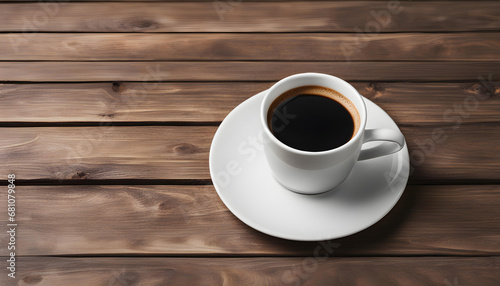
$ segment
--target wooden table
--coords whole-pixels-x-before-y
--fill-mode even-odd
[[[455,285],[500,285],[500,1],[349,1],[289,2],[280,1],[124,2],[46,2],[1,0],[0,7],[0,139],[1,215],[2,285]],[[386,110],[402,129],[410,149],[412,169],[409,184],[397,206],[377,224],[357,234],[329,242],[294,242],[266,236],[241,223],[221,202],[211,182],[208,165],[209,146],[219,123],[235,106],[287,75],[310,71],[328,73],[348,80],[364,95]],[[8,278],[9,230],[7,174],[15,174],[15,239],[16,279]]]

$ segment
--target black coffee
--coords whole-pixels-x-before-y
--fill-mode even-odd
[[[293,148],[305,151],[324,151],[333,149],[343,145],[350,140],[357,129],[356,125],[359,120],[359,116],[354,106],[349,100],[339,93],[331,89],[318,86],[303,86],[286,92],[276,99],[271,105],[268,115],[268,124],[272,132],[278,140]]]

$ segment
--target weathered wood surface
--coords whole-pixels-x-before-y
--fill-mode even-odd
[[[500,1],[399,1],[401,12],[388,11],[389,1],[211,1],[122,1],[127,3],[83,0],[69,3],[47,4],[32,0],[11,0],[0,4],[0,177],[17,174],[17,279],[1,278],[0,285],[192,285],[497,285],[500,280],[500,155],[497,147],[500,143]],[[357,234],[326,243],[285,241],[257,232],[239,221],[222,203],[211,184],[208,167],[209,148],[218,124],[236,105],[287,75],[310,71],[329,73],[348,80],[364,95],[386,110],[400,126],[409,146],[412,168],[409,186],[394,209],[377,224]],[[0,253],[6,261],[8,236],[0,235]],[[314,258],[315,250],[327,254],[330,245],[329,259],[320,261]],[[0,213],[7,213],[6,204],[0,204]],[[6,192],[2,190],[0,200],[6,202]],[[7,223],[5,214],[0,222]]]
[[[352,33],[286,33],[237,34],[219,33],[180,33],[163,34],[145,33],[141,34],[133,33],[65,33],[61,34],[51,33],[37,33],[30,35],[21,33],[0,34],[0,60],[102,61],[189,60],[259,60],[334,61],[412,61],[421,60],[444,61],[496,61],[500,56],[500,33],[404,33],[374,34],[369,36]]]
[[[273,82],[237,82],[231,83],[203,82],[146,84],[133,82],[108,82],[104,83],[56,84],[0,84],[0,124],[18,122],[30,123],[43,122],[59,123],[70,122],[111,122],[115,123],[138,122],[166,123],[171,122],[221,122],[232,109],[251,96],[270,87]],[[458,115],[462,123],[475,123],[500,122],[500,86],[488,80],[488,74],[475,82],[463,83],[414,83],[352,82],[353,86],[364,96],[372,100],[388,112],[397,123],[406,125],[455,124]],[[465,111],[469,116],[461,115]]]
[[[498,31],[500,27],[500,3],[491,1],[437,2],[430,4],[426,2],[410,2],[392,1],[400,5],[388,8],[390,1],[367,1],[317,2],[305,1],[292,3],[278,2],[263,3],[242,1],[239,5],[232,6],[228,9],[216,9],[211,2],[199,3],[62,3],[51,9],[43,10],[38,3],[3,3],[0,10],[0,31],[13,31],[17,32],[30,31],[40,32],[47,31],[82,32],[356,32],[355,28],[363,32],[424,31],[476,31],[481,30]],[[384,19],[374,15],[380,11],[386,11]]]
[[[14,173],[24,180],[127,180],[140,179],[183,180],[188,179],[209,180],[208,156],[211,142],[217,127],[213,126],[200,127],[192,126],[111,126],[104,125],[93,127],[50,127],[0,128],[0,158],[2,162],[0,174]],[[500,175],[500,154],[496,147],[500,142],[500,127],[499,123],[465,124],[458,121],[460,115],[454,115],[458,120],[451,125],[423,126],[406,126],[401,128],[409,146],[411,163],[414,168],[410,179],[412,183],[468,183],[483,180],[491,182],[498,182]]]
[[[208,164],[208,155],[210,146],[216,127],[120,127],[104,125],[98,127],[82,128],[5,128],[1,130],[2,136],[0,145],[2,149],[0,157],[3,163],[4,169],[0,168],[1,172],[14,172],[19,179],[51,178],[56,179],[112,179],[137,179],[141,178],[174,179],[209,179]],[[106,167],[97,167],[105,162]]]
[[[334,75],[349,81],[478,81],[479,76],[486,77],[491,74],[491,80],[496,81],[500,80],[500,61],[478,62],[381,62],[374,61],[368,62],[278,62],[268,61],[262,62],[250,61],[218,61],[214,62],[198,61],[175,61],[169,62],[158,61],[154,62],[0,62],[0,81],[43,82],[87,82],[110,81],[215,81],[276,81],[292,74],[306,72],[320,72]]]
[[[18,255],[94,255],[98,254],[119,255],[131,254],[136,255],[214,255],[307,256],[314,252],[318,242],[296,242],[274,238],[258,232],[243,224],[223,205],[213,186],[140,186],[128,185],[106,186],[81,186],[18,186],[16,192],[18,213],[16,218],[19,225],[17,235]],[[373,226],[357,234],[333,241],[336,256],[397,255],[500,255],[500,219],[500,185],[438,186],[408,186],[400,201],[389,214]],[[3,254],[7,252],[8,236],[2,235],[0,239],[0,248]],[[4,191],[0,197],[6,201],[6,195]],[[0,210],[6,210],[6,206],[2,205]]]
[[[347,258],[332,257],[318,261],[312,257],[307,260],[301,257],[279,258],[168,258],[161,257],[139,258],[91,258],[30,257],[20,259],[19,285],[26,285],[140,285],[150,286],[163,285],[295,285],[313,286],[334,285],[403,285],[407,286],[434,285],[470,285],[495,286],[500,278],[500,259],[496,257],[463,258],[441,257],[427,257],[405,258],[383,257]]]

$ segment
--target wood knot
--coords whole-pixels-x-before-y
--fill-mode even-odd
[[[71,177],[73,178],[71,179],[85,179],[87,178],[87,174],[85,172],[79,171]]]
[[[146,240],[140,239],[135,239],[130,241],[130,246],[132,246],[134,248],[139,248],[140,246],[144,246],[146,244],[145,241]]]
[[[33,285],[33,284],[37,284],[43,280],[42,276],[40,275],[33,275],[31,276],[25,276],[27,277],[23,278],[23,282]]]
[[[113,272],[114,278],[115,278],[115,282],[119,285],[125,285],[130,286],[139,284],[138,283],[140,278],[138,273],[133,271],[128,271],[123,268],[120,272]]]
[[[131,26],[135,29],[133,30],[138,30],[151,29],[156,27],[157,26],[155,22],[150,20],[137,20],[132,22],[131,21]]]
[[[368,88],[368,89],[373,91],[376,92],[381,92],[385,91],[385,87],[384,84],[380,83],[373,82],[369,83]]]
[[[124,88],[125,90],[125,85],[121,82],[113,82],[112,86],[112,90],[115,92],[123,92]]]
[[[375,99],[379,97],[383,96],[383,92],[384,92],[386,88],[385,88],[384,84],[372,82],[371,84],[370,82],[366,88],[367,93],[364,95],[372,99]]]
[[[174,147],[174,151],[177,153],[182,154],[192,154],[197,152],[198,150],[198,148],[192,144],[184,143]]]
[[[158,210],[162,210],[161,211],[170,209],[171,208],[171,204],[167,201],[165,201],[161,203],[158,206]]]
[[[105,118],[114,118],[115,115],[112,113],[106,114],[108,113],[102,113],[98,114],[98,115]]]
[[[500,92],[500,85],[493,83],[476,83],[469,86],[465,86],[464,89],[467,93],[471,93],[476,95],[479,97],[483,98],[487,98],[491,96],[497,96]]]

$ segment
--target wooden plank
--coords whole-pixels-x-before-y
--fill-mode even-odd
[[[209,180],[208,156],[210,146],[216,127],[174,126],[109,126],[105,124],[97,127],[62,127],[0,128],[0,158],[2,162],[0,174],[16,173],[22,180],[84,180],[133,179],[164,180],[177,179],[182,180],[186,179]],[[411,178],[411,183],[441,183],[474,182],[484,180],[498,182],[500,171],[499,167],[500,155],[495,147],[500,143],[500,127],[499,123],[487,124],[463,124],[457,120],[464,116],[453,113],[450,118],[452,125],[416,126],[403,126],[402,131],[405,135],[410,151],[411,163],[414,168]]]
[[[153,127],[149,126],[133,127],[118,127],[103,123],[100,127],[78,128],[5,128],[1,130],[2,137],[0,141],[0,156],[5,169],[0,168],[1,171],[16,172],[20,178],[29,179],[41,178],[70,179],[138,179],[142,178],[173,179],[209,179],[208,166],[208,156],[210,146],[216,127]],[[21,161],[15,162],[19,156],[24,157]]]
[[[438,33],[416,34],[401,33],[391,34],[375,34],[371,36],[363,37],[358,34],[327,34],[323,33],[309,34],[296,33],[288,34],[192,34],[188,33],[174,34],[153,34],[149,33],[139,34],[123,33],[107,34],[76,34],[36,33],[26,39],[26,34],[18,33],[0,34],[0,60],[63,60],[67,61],[156,60],[265,60],[332,61],[360,60],[367,61],[399,61],[434,60],[439,61],[460,60],[491,61],[500,60],[500,33],[471,33],[449,34]]]
[[[17,255],[92,255],[97,254],[120,255],[128,254],[139,255],[239,255],[308,256],[316,249],[318,242],[298,242],[279,239],[261,233],[243,224],[221,202],[213,186],[154,186],[83,186],[18,186],[16,188],[16,219],[19,226],[16,233]],[[436,186],[415,186],[408,186],[395,208],[383,219],[368,229],[354,235],[333,241],[328,244],[335,249],[335,256],[398,255],[500,255],[500,230],[498,226],[500,195],[500,185]],[[0,249],[7,254],[8,234],[4,231],[0,236]],[[7,202],[7,192],[1,192],[0,197]],[[0,210],[6,213],[7,204],[2,204]]]
[[[500,62],[332,62],[232,62],[163,62],[0,62],[0,81],[48,82],[142,81],[276,81],[292,74],[304,72],[318,72],[336,75],[346,80],[367,81],[477,81],[479,76],[491,74],[491,80],[500,80]]]
[[[125,122],[221,122],[228,113],[237,105],[253,95],[270,87],[273,82],[245,82],[223,83],[206,82],[172,83],[159,83],[155,85],[146,85],[134,82],[117,82],[113,83],[47,84],[0,84],[0,123],[25,122],[110,122],[118,123]],[[448,114],[447,119],[460,113],[454,109],[456,104],[475,105],[471,100],[478,99],[478,106],[466,117],[461,118],[463,123],[500,122],[500,89],[484,75],[484,82],[458,83],[394,83],[372,82],[352,82],[353,86],[363,95],[377,103],[393,117],[398,124],[420,125],[450,123],[443,120],[450,108],[454,114]],[[142,91],[147,93],[142,97]]]
[[[0,122],[128,122],[220,122],[235,107],[246,99],[255,94],[270,87],[271,83],[266,82],[262,83],[206,83],[193,82],[185,83],[159,83],[155,85],[144,85],[143,83],[127,82],[109,83],[55,84],[6,84],[0,85]],[[142,92],[146,93],[143,97]]]
[[[486,180],[498,181],[500,177],[500,156],[496,148],[500,143],[500,127],[499,123],[489,124],[474,124],[468,125],[461,122],[462,118],[468,115],[467,111],[463,110],[461,115],[454,114],[452,120],[453,125],[448,127],[437,126],[424,128],[405,127],[401,130],[405,134],[410,152],[410,159],[413,170],[412,182],[425,182],[438,183],[443,181],[452,182]]]
[[[316,259],[312,257],[307,260],[299,257],[283,258],[173,258],[154,257],[148,258],[71,258],[49,257],[28,257],[19,259],[18,285],[28,285],[40,283],[44,285],[142,285],[146,286],[159,285],[300,285],[308,286],[337,285],[470,285],[495,286],[500,278],[499,273],[500,258],[496,257],[463,258],[441,257],[427,257],[407,258],[385,257],[343,258]]]
[[[215,8],[213,3],[63,3],[54,8],[43,9],[38,3],[3,3],[0,12],[0,31],[16,32],[31,31],[39,32],[46,31],[85,32],[355,32],[358,27],[361,32],[444,31],[467,31],[488,30],[492,31],[500,29],[500,3],[491,1],[472,1],[456,2],[452,5],[448,2],[434,2],[431,7],[427,2],[406,2],[370,1],[314,2],[306,1],[296,2],[291,5],[285,2],[277,2],[263,3],[242,1],[241,4],[224,8]],[[400,3],[395,6],[387,7],[391,3]],[[380,15],[392,17],[381,18]]]

